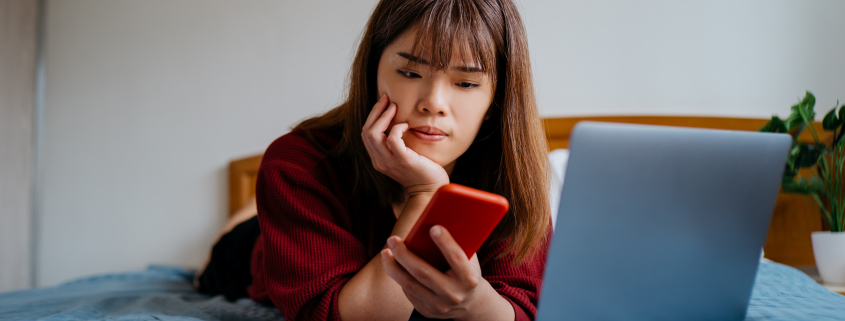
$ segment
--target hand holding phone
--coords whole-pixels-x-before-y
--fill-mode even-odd
[[[447,229],[454,239],[463,250],[468,259],[473,256],[496,227],[507,211],[509,206],[508,202],[503,196],[456,184],[448,184],[439,188],[410,232],[405,242],[406,246],[415,254],[436,268],[446,272],[450,267],[440,250],[430,237],[430,229],[435,225],[440,225]]]

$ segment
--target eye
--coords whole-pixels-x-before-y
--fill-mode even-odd
[[[475,88],[479,86],[478,84],[467,82],[460,82],[455,85],[457,85],[462,88],[466,89],[470,89]]]
[[[398,70],[397,71],[398,73],[408,78],[422,78],[421,75],[418,74],[410,71]]]

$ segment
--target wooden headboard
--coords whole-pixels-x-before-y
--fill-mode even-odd
[[[229,216],[234,215],[237,211],[248,203],[255,193],[255,189],[258,170],[262,159],[262,155],[259,155],[231,161],[229,165]]]
[[[781,193],[777,201],[765,246],[766,257],[777,262],[795,266],[804,266],[815,265],[810,237],[811,232],[822,230],[822,220],[820,216],[806,200],[803,196]],[[755,131],[767,123],[766,119],[707,117],[654,116],[612,116],[610,117],[585,117],[551,118],[544,119],[546,135],[550,150],[568,147],[571,130],[577,122],[587,120],[624,123],[659,125],[704,128]],[[261,155],[231,161],[229,168],[229,214],[234,213],[248,202],[254,193],[256,177],[261,159]],[[820,124],[815,125],[822,141],[831,141],[832,135],[823,131]],[[810,140],[809,136],[802,136],[801,140]]]

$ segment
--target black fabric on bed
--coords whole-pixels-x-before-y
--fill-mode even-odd
[[[246,289],[252,282],[250,266],[252,251],[256,241],[260,233],[260,229],[257,217],[252,218],[239,224],[229,232],[222,236],[220,240],[213,246],[210,262],[199,279],[199,292],[215,295],[222,294],[227,300],[232,301],[249,296]]]

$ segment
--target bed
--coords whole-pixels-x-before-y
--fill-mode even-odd
[[[145,270],[92,276],[76,280],[54,287],[19,291],[0,294],[0,320],[278,320],[283,318],[275,307],[259,305],[245,298],[231,303],[219,296],[211,297],[195,292],[191,283],[193,272],[182,267],[162,266],[151,266]],[[802,197],[782,193],[778,199],[765,247],[766,257],[772,260],[761,260],[749,305],[746,320],[845,320],[845,296],[830,291],[794,267],[806,269],[815,266],[809,233],[823,228],[821,219]],[[764,119],[697,117],[632,117],[617,117],[549,118],[544,120],[550,152],[568,147],[568,137],[575,123],[584,120],[742,130],[755,130],[765,123]],[[233,215],[251,200],[261,155],[231,161],[229,168],[229,212]]]

